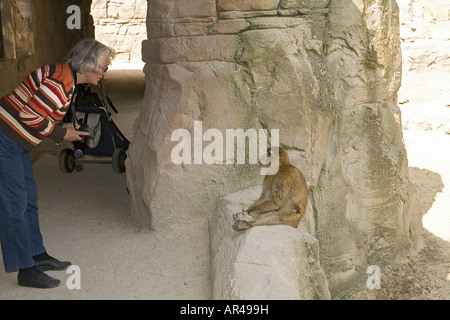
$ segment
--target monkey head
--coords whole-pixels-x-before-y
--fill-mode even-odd
[[[289,164],[288,156],[286,152],[283,148],[277,146],[273,146],[268,148],[266,154],[262,155],[259,160],[259,164],[261,167],[261,174],[266,175],[272,175],[277,173],[280,165]]]

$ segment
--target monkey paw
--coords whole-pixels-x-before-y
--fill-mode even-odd
[[[237,221],[243,220],[243,212],[238,212],[233,214],[233,218],[236,222]]]
[[[233,219],[236,221],[252,221],[254,220],[247,212],[243,210],[242,212],[238,212],[234,214],[233,215]]]
[[[233,229],[236,231],[241,231],[249,229],[251,226],[252,225],[248,222],[246,221],[236,221],[233,225]]]

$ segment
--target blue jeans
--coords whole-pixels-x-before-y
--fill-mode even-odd
[[[46,251],[43,245],[43,239],[40,230],[38,217],[36,184],[33,175],[30,156],[28,151],[5,135],[1,130],[0,133],[0,236],[1,246],[5,270],[11,271],[36,265],[31,257]]]

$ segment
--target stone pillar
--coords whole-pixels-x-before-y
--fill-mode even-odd
[[[338,109],[328,153],[317,188],[313,191],[316,213],[317,235],[321,248],[321,263],[328,276],[332,295],[343,295],[345,291],[354,289],[354,280],[363,279],[368,264],[382,266],[405,254],[418,243],[421,225],[421,212],[414,189],[408,178],[407,154],[403,143],[400,111],[396,104],[397,94],[401,81],[401,46],[399,36],[399,11],[395,0],[360,1],[344,0],[330,0],[328,16],[329,36],[326,47],[327,70],[331,78],[330,98]]]

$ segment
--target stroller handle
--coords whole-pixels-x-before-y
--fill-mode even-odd
[[[105,101],[103,101],[106,107],[109,105],[113,111],[117,114],[118,112],[117,110],[112,103],[112,102],[107,96],[105,92],[103,83],[103,79],[101,78],[99,83],[102,85],[98,86],[102,94],[103,100]]]

